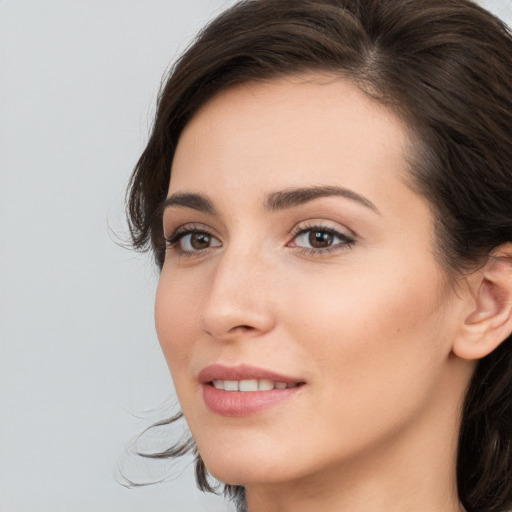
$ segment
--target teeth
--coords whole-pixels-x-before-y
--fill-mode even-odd
[[[239,391],[257,391],[258,389],[258,381],[255,379],[251,380],[243,380],[239,381]]]
[[[239,389],[239,382],[237,381],[226,381],[228,380],[224,381],[224,390],[229,391],[238,391]]]
[[[225,380],[213,380],[212,383],[215,388],[227,391],[254,392],[257,391],[267,391],[275,389],[280,390],[295,387],[299,384],[295,383],[288,384],[284,382],[277,382],[267,379],[248,379],[246,380],[235,381]]]
[[[266,379],[260,379],[258,382],[258,389],[261,390],[270,390],[274,389],[274,382],[270,380]]]

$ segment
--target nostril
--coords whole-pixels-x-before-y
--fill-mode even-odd
[[[237,332],[235,331],[240,330],[247,331],[256,329],[252,326],[248,325],[239,325],[230,329],[230,332]]]

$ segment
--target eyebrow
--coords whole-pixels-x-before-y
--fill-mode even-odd
[[[264,204],[265,209],[271,211],[278,211],[299,206],[319,198],[336,196],[354,201],[370,209],[381,216],[381,214],[377,207],[369,200],[363,196],[347,188],[335,186],[312,186],[314,187],[296,188],[292,188],[274,192],[267,195]],[[180,207],[193,209],[197,211],[214,215],[217,213],[213,202],[207,197],[201,194],[184,192],[176,192],[167,198],[163,203],[161,207],[162,214],[167,208],[174,207]]]
[[[216,210],[211,200],[205,196],[199,194],[193,193],[177,192],[168,197],[162,204],[161,207],[162,214],[167,209],[171,207],[181,207],[193,209],[202,212],[216,215]]]
[[[356,202],[372,210],[381,216],[381,214],[377,207],[368,199],[361,195],[347,188],[335,186],[318,186],[312,187],[287,189],[269,194],[265,201],[265,208],[269,210],[274,211],[295,207],[311,201],[318,198],[336,196],[345,198]]]

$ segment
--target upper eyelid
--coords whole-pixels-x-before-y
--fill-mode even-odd
[[[355,235],[346,233],[342,230],[330,227],[317,225],[299,229],[294,233],[291,234],[291,239],[285,244],[288,245],[295,240],[306,233],[313,231],[320,231],[328,232],[340,239],[343,244],[348,244],[353,245],[357,240]],[[317,252],[321,252],[325,250],[330,250],[335,246],[330,246],[332,247],[320,249],[316,249]]]
[[[303,226],[298,226],[292,229],[290,233],[295,235],[300,233],[305,232],[316,229],[317,230],[321,230],[337,232],[344,234],[342,229],[333,227],[329,225],[325,225],[318,223],[320,224],[315,224]]]
[[[218,238],[215,230],[208,226],[202,223],[196,222],[189,222],[181,224],[174,228],[170,229],[163,229],[164,238],[168,240],[173,238],[179,235],[184,235],[188,233],[196,231],[200,232],[204,232],[209,234]]]
[[[292,228],[287,231],[289,237],[286,243],[289,243],[292,238],[303,232],[313,229],[321,229],[331,231],[352,239],[358,239],[359,237],[355,231],[337,221],[327,218],[320,217],[316,218],[311,218],[302,220],[294,224]],[[207,233],[219,240],[222,238],[219,232],[209,224],[199,221],[179,222],[171,217],[166,220],[164,216],[163,235],[164,239],[168,242],[180,235],[185,235],[190,232],[198,231]],[[174,228],[173,224],[177,225]]]
[[[287,232],[291,236],[295,236],[299,233],[313,229],[323,229],[338,232],[346,236],[357,237],[357,234],[351,229],[334,221],[315,219],[313,220],[305,220],[297,223]],[[185,234],[191,231],[204,231],[218,238],[220,236],[215,229],[201,222],[187,222],[167,230],[164,222],[163,235],[166,239],[175,237],[178,234],[184,233]],[[338,224],[335,226],[332,224]]]
[[[326,220],[315,219],[300,222],[295,225],[290,232],[290,235],[296,236],[302,232],[308,231],[314,229],[324,230],[329,231],[335,232],[350,238],[357,238],[358,236],[353,230],[337,222]]]

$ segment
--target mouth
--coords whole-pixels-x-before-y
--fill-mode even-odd
[[[243,364],[232,367],[219,364],[213,364],[202,369],[198,375],[198,379],[201,384],[205,384],[213,386],[218,389],[228,391],[252,392],[261,391],[269,391],[275,389],[279,390],[296,387],[305,384],[305,380],[280,374],[273,371],[248,365]]]
[[[297,395],[298,391],[306,385],[305,380],[298,378],[281,375],[272,371],[246,365],[232,367],[216,364],[204,368],[199,374],[199,381],[202,385],[204,402],[210,411],[221,416],[241,417],[255,414],[288,400]]]
[[[302,382],[293,382],[289,383],[281,381],[275,381],[268,379],[246,379],[242,380],[213,380],[207,384],[213,385],[217,389],[232,392],[251,392],[270,391],[275,389],[280,390],[296,387],[305,384]]]

